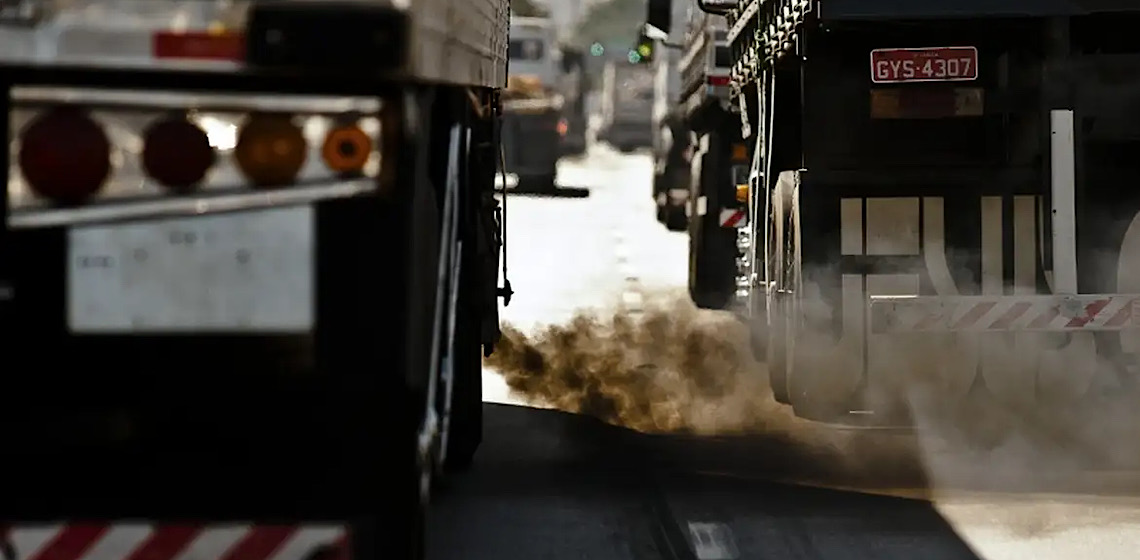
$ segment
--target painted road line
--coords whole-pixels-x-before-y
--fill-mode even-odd
[[[694,553],[699,560],[736,560],[739,556],[739,551],[731,531],[726,524],[711,522],[688,522],[690,540]]]

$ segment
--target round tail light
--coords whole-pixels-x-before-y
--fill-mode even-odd
[[[322,158],[329,169],[339,174],[358,174],[363,170],[372,152],[372,139],[356,125],[343,125],[332,128],[328,133],[322,148]]]
[[[147,174],[166,188],[178,192],[189,192],[199,185],[215,162],[216,156],[206,132],[182,116],[175,116],[161,119],[151,124],[144,133],[144,147],[142,155],[142,164]]]
[[[307,158],[308,146],[301,128],[295,124],[289,115],[252,115],[239,132],[234,154],[237,163],[242,172],[254,186],[265,188],[285,186],[294,183]]]
[[[111,174],[111,146],[104,129],[81,109],[68,107],[50,109],[31,121],[21,135],[18,162],[24,180],[32,193],[58,204],[70,205],[82,203],[99,192]]]

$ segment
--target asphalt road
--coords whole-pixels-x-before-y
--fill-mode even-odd
[[[702,475],[696,464],[721,461],[717,454],[689,438],[651,436],[613,427],[583,416],[509,405],[487,404],[488,439],[472,472],[451,479],[431,514],[431,559],[525,558],[674,559],[833,559],[894,558],[969,559],[977,557],[933,506],[925,501],[797,486],[735,476],[729,471]],[[720,443],[722,456],[731,456],[730,448],[750,452],[747,445]],[[691,461],[696,452],[704,461]]]

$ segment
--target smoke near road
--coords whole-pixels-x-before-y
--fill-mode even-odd
[[[582,311],[566,324],[549,326],[531,335],[507,326],[502,341],[486,364],[502,373],[510,389],[530,400],[549,404],[561,410],[591,415],[611,423],[646,432],[684,432],[700,434],[722,434],[761,431],[782,416],[768,389],[765,370],[752,360],[747,346],[746,329],[732,318],[721,314],[700,312],[686,302],[662,300],[640,313],[617,312],[610,315]]]
[[[498,371],[515,395],[565,411],[585,414],[641,432],[702,436],[700,446],[730,445],[737,467],[755,475],[853,487],[961,488],[1011,491],[1097,489],[1098,481],[1083,474],[1106,458],[1140,457],[1135,407],[1073,405],[1065,409],[1027,410],[996,399],[972,395],[950,398],[936,378],[943,369],[924,345],[900,346],[892,351],[912,373],[910,387],[897,387],[916,421],[912,431],[904,434],[838,429],[794,418],[789,408],[773,401],[764,366],[754,361],[748,347],[746,327],[726,314],[696,310],[688,301],[662,297],[650,301],[643,312],[582,312],[564,324],[547,326],[528,333],[510,327],[486,365]],[[1114,482],[1114,492],[1140,490],[1124,488]]]

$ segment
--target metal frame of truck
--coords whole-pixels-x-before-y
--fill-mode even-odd
[[[1140,98],[1140,44],[1125,38],[1139,16],[1135,8],[1104,0],[934,2],[913,3],[843,0],[700,1],[705,9],[727,16],[735,59],[733,80],[754,153],[750,205],[754,219],[741,245],[744,268],[737,297],[757,329],[757,354],[766,360],[775,395],[803,417],[844,422],[909,422],[905,396],[892,389],[892,375],[910,376],[919,368],[934,377],[942,399],[976,399],[984,395],[1015,404],[1072,406],[1100,397],[1097,387],[1128,387],[1134,380],[1140,285],[1136,270],[1140,198],[1120,186],[1138,171],[1130,159],[1119,157],[1133,145],[1137,123],[1127,107]],[[951,72],[949,59],[961,59]]]
[[[470,463],[481,438],[481,358],[499,339],[497,298],[510,290],[497,288],[502,223],[494,188],[498,149],[499,91],[506,81],[507,0],[413,0],[401,2],[253,2],[241,27],[221,33],[154,33],[155,46],[170,39],[205,53],[220,45],[245,44],[213,61],[151,60],[145,64],[0,60],[0,129],[9,130],[12,111],[33,108],[72,124],[92,109],[186,114],[189,109],[256,115],[327,116],[348,124],[372,110],[382,129],[372,146],[381,163],[377,173],[289,180],[253,189],[247,184],[173,192],[148,180],[137,196],[26,205],[13,194],[16,167],[11,157],[3,167],[8,196],[0,197],[0,336],[4,342],[6,403],[0,410],[8,484],[0,508],[0,549],[20,559],[88,557],[170,557],[194,549],[222,558],[423,558],[425,514],[433,478]],[[241,266],[260,268],[257,279],[286,275],[299,260],[310,275],[295,280],[307,288],[277,294],[277,315],[251,312],[242,323],[224,308],[263,301],[255,290],[220,307],[213,303],[242,282]],[[124,322],[77,306],[100,288],[98,271],[104,270],[122,307],[160,281],[168,302]],[[30,123],[19,135],[20,159],[37,145]],[[56,147],[77,146],[64,129]],[[221,247],[212,253],[190,251],[195,244]]]

